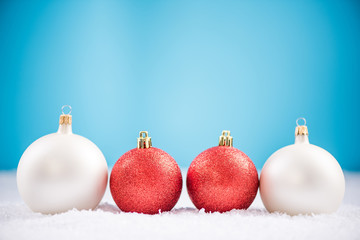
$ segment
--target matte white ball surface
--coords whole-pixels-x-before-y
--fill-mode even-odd
[[[263,202],[266,208],[269,212],[283,212],[291,215],[306,214],[333,213],[340,207],[345,191],[345,182],[343,173],[341,167],[333,156],[325,150],[308,142],[307,136],[297,136],[295,144],[284,147],[274,153],[266,162],[261,172],[260,179],[260,194]]]
[[[60,213],[75,208],[80,210],[85,209],[92,209],[96,207],[103,197],[106,188],[108,176],[108,170],[106,161],[102,153],[96,145],[89,140],[81,136],[71,133],[71,126],[60,126],[59,132],[47,135],[37,140],[29,146],[23,154],[18,165],[17,176],[17,183],[20,194],[24,201],[33,211],[48,214]]]

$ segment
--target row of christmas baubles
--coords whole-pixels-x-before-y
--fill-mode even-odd
[[[17,183],[20,194],[25,202],[33,211],[50,214],[63,212],[72,209],[94,209],[102,199],[107,185],[108,169],[104,156],[97,146],[86,138],[72,133],[71,106],[68,114],[61,113],[58,132],[44,136],[33,143],[27,148],[20,160],[17,173]],[[297,121],[294,144],[284,147],[273,154],[266,162],[261,172],[260,181],[260,194],[266,209],[271,212],[282,212],[292,215],[298,214],[329,213],[336,211],[342,201],[345,189],[344,177],[340,166],[334,157],[322,148],[309,144],[306,123],[300,126]],[[110,190],[115,202],[122,211],[155,214],[161,211],[170,211],[178,201],[182,188],[182,175],[179,167],[173,158],[163,150],[153,147],[147,132],[143,131],[138,139],[137,148],[130,150],[120,157],[112,169],[110,180]],[[189,195],[195,206],[208,212],[224,212],[233,209],[247,209],[254,200],[259,186],[258,173],[253,163],[247,155],[233,146],[233,140],[229,131],[223,131],[218,146],[207,149],[195,158],[188,169],[186,182]]]

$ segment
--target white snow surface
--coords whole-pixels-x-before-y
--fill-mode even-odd
[[[121,212],[113,201],[108,187],[102,202],[95,210],[84,211],[72,210],[65,213],[53,215],[44,215],[32,212],[21,199],[17,191],[15,171],[8,172],[4,171],[0,173],[0,240],[15,239],[39,240],[44,239],[62,239],[66,240],[75,239],[100,239],[104,240],[117,239],[207,239],[265,239],[269,240],[274,239],[360,239],[360,173],[345,173],[346,183],[345,198],[340,208],[336,213],[310,216],[289,216],[285,214],[268,213],[264,207],[258,194],[254,202],[248,210],[234,210],[224,213],[206,213],[202,210],[197,210],[189,199],[185,185],[186,171],[183,171],[184,187],[179,201],[172,211],[154,215]]]

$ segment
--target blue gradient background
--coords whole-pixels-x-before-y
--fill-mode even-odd
[[[136,146],[136,139],[140,130],[148,130],[153,140],[153,146],[161,148],[171,154],[181,167],[188,167],[195,156],[207,148],[217,145],[218,137],[223,129],[231,130],[235,146],[250,156],[259,170],[274,151],[294,141],[295,120],[302,115],[307,119],[311,142],[326,149],[335,156],[345,170],[360,171],[359,133],[360,73],[360,4],[356,1],[140,1],[75,1],[1,1],[0,6],[0,81],[1,118],[0,169],[15,169],[24,150],[37,138],[57,130],[61,106],[69,103],[73,108],[73,131],[94,141],[103,152],[110,168],[122,154]]]

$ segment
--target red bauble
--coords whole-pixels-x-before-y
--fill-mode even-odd
[[[153,147],[148,148],[136,148],[129,151],[119,158],[112,170],[110,178],[110,188],[114,201],[121,210],[127,212],[135,212],[149,214],[154,214],[165,211],[170,211],[176,204],[180,196],[182,188],[182,175],[179,167],[173,158],[163,150]]]
[[[187,174],[187,189],[190,197],[195,206],[199,209],[204,208],[206,212],[224,212],[233,209],[247,209],[254,200],[257,193],[259,183],[257,170],[249,157],[241,151],[233,147],[227,146],[217,146],[206,150],[198,155],[191,164]]]

